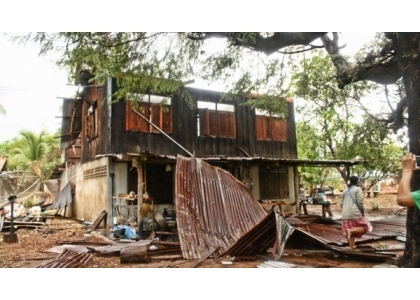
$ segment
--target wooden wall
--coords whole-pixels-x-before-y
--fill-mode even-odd
[[[270,158],[297,158],[295,124],[293,103],[288,104],[289,110],[287,142],[269,141],[256,141],[255,114],[249,107],[241,105],[246,99],[240,98],[234,102],[227,103],[234,104],[236,113],[236,139],[228,138],[220,138],[197,136],[197,119],[198,109],[190,107],[183,97],[181,92],[172,98],[173,116],[173,133],[168,135],[191,153],[195,152],[197,156],[245,156],[236,147],[240,147],[251,156]],[[164,135],[159,133],[146,133],[134,131],[126,131],[126,107],[124,101],[120,101],[110,106],[102,104],[98,105],[99,119],[99,135],[93,140],[88,142],[84,141],[83,156],[83,161],[89,161],[94,159],[95,155],[104,154],[148,151],[155,154],[172,155],[182,154],[187,155],[184,151]],[[199,100],[205,101],[220,102],[221,93],[213,91],[191,88],[187,88],[195,103]],[[93,90],[87,94],[89,101],[96,99],[104,99],[106,92],[106,86],[101,89]],[[111,122],[109,129],[108,122],[109,113],[108,109],[111,109]],[[84,114],[88,108],[84,102]]]
[[[109,123],[109,105],[107,97],[107,85],[100,87],[93,86],[87,87],[84,97],[82,113],[82,120],[83,124],[82,128],[82,163],[94,160],[96,155],[103,154],[108,154],[110,151],[110,138],[108,125]],[[89,107],[96,101],[96,107],[95,118],[96,134],[89,138],[86,135],[86,131],[88,111]]]

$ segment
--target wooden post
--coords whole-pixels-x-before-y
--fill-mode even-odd
[[[139,236],[142,237],[143,233],[143,222],[142,217],[140,211],[141,211],[141,207],[143,203],[143,188],[144,184],[143,171],[143,162],[138,162],[137,172],[138,174],[138,179],[137,204],[138,202],[137,209],[138,229]]]
[[[301,214],[299,202],[300,202],[299,187],[299,181],[298,170],[297,166],[293,166],[293,170],[294,188],[294,201],[295,207],[293,208],[295,213],[299,215]]]

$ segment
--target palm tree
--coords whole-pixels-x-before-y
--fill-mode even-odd
[[[49,179],[52,169],[58,162],[60,155],[60,151],[54,140],[43,131],[38,136],[32,132],[26,131],[21,131],[20,134],[22,138],[13,143],[10,149],[10,165],[19,170],[25,170],[33,172],[39,176],[43,180]]]

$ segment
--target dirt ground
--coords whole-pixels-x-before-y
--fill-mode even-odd
[[[110,241],[106,236],[99,234],[87,234],[83,226],[69,222],[67,226],[61,226],[59,230],[41,231],[30,229],[20,229],[16,231],[18,238],[18,243],[3,243],[3,233],[0,232],[0,268],[36,268],[55,258],[60,254],[47,251],[64,242],[80,242],[105,243]],[[377,266],[378,262],[362,261],[340,257],[328,251],[301,252],[297,249],[287,249],[287,243],[282,256],[281,262],[294,266],[316,268],[371,268]],[[190,268],[196,261],[180,260],[155,261],[141,264],[130,264],[120,263],[120,256],[103,257],[94,255],[85,266],[89,268]],[[402,208],[396,205],[395,194],[386,194],[377,198],[365,198],[365,211],[370,216],[386,216],[394,214]],[[201,263],[197,268],[255,268],[271,258],[270,254],[244,258],[227,265],[222,263],[222,259],[208,259]],[[340,215],[341,211],[339,205],[332,205],[333,215]],[[312,212],[308,212],[320,214],[319,210]],[[339,202],[337,197],[333,202]]]

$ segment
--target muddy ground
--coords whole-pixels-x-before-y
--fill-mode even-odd
[[[50,251],[53,247],[65,242],[79,242],[106,243],[111,241],[107,237],[97,231],[87,235],[85,228],[81,224],[61,219],[62,220],[52,220],[50,226],[51,230],[17,229],[18,243],[3,243],[3,233],[0,233],[0,268],[36,268],[56,258],[59,254]],[[292,267],[327,268],[371,268],[381,264],[377,262],[358,260],[347,258],[328,251],[299,251],[299,249],[288,249],[287,243],[280,261]],[[134,264],[120,263],[120,256],[105,257],[94,255],[84,266],[90,268],[190,268],[196,262],[181,259],[173,260],[152,261],[148,263]],[[395,200],[396,194],[386,194],[377,198],[365,198],[365,208],[368,215],[373,216],[388,216],[400,212],[401,207],[397,206]],[[266,261],[272,259],[271,254],[243,258],[228,265],[222,263],[222,259],[207,259],[196,267],[200,268],[256,268]],[[334,216],[342,214],[339,205],[332,205]],[[308,208],[310,214],[320,214],[320,207]],[[333,201],[338,202],[338,198]]]

